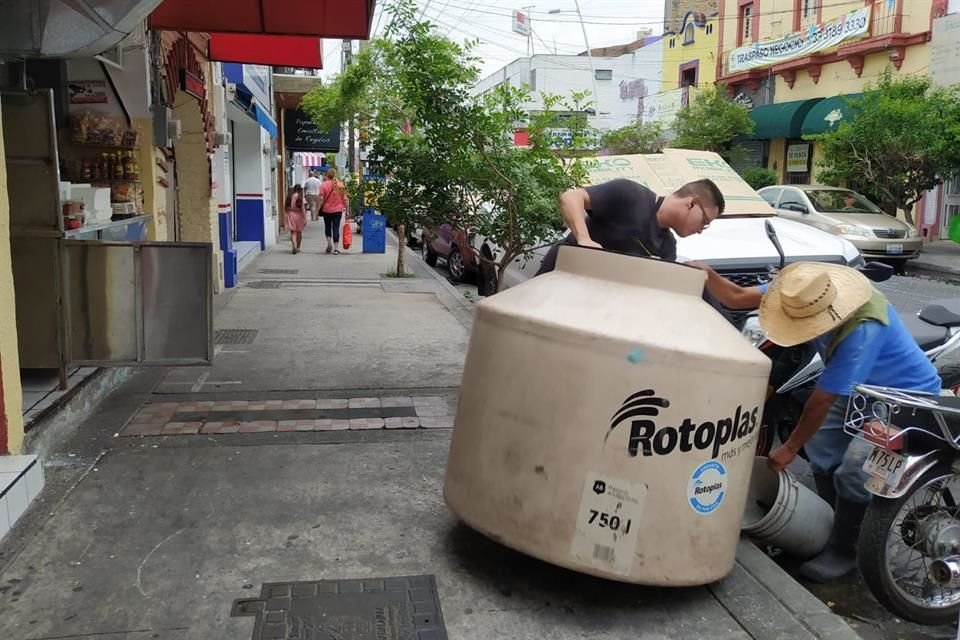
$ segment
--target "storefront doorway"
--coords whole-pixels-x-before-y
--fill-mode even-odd
[[[960,216],[960,176],[957,176],[944,184],[944,194],[941,220],[942,226],[939,234],[941,238],[947,238],[951,222],[954,217]]]

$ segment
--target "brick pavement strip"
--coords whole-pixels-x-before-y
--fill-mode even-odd
[[[217,435],[239,433],[392,429],[452,428],[453,421],[447,400],[439,396],[423,397],[404,397],[375,398],[369,397],[353,398],[274,400],[236,400],[145,403],[131,418],[119,435],[128,437],[168,435]],[[250,414],[245,421],[242,414],[276,411],[315,411],[319,410],[344,411],[384,412],[388,415],[359,417],[293,419],[253,420]],[[412,409],[418,415],[412,416],[395,415]],[[178,414],[191,414],[187,420],[175,420]],[[241,414],[217,419],[217,415],[228,413]]]

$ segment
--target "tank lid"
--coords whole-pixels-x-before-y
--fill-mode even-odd
[[[694,296],[702,296],[706,275],[701,269],[653,258],[644,258],[592,248],[567,245],[560,245],[555,270],[640,287],[658,289]]]

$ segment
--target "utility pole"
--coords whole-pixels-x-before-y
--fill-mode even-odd
[[[355,124],[355,114],[350,113],[348,123],[348,162],[347,171],[352,174],[357,172],[356,153]],[[344,69],[352,63],[352,40],[348,39],[343,39],[342,43],[343,61],[342,65]]]
[[[531,58],[533,54],[533,34],[530,10],[536,6],[534,5],[522,6],[527,26],[527,58]]]

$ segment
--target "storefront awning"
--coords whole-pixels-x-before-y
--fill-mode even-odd
[[[823,99],[819,98],[758,106],[749,112],[756,125],[754,133],[746,137],[756,140],[763,140],[800,137],[804,119],[813,107]]]
[[[150,27],[157,30],[187,31],[213,33],[237,33],[275,35],[292,35],[313,37],[369,39],[376,0],[233,0],[164,0],[150,17]]]
[[[803,122],[802,135],[818,134],[836,130],[840,123],[852,115],[848,101],[859,99],[862,94],[858,93],[827,98],[815,105],[806,116]]]
[[[278,131],[277,124],[269,112],[271,103],[270,94],[270,74],[269,67],[258,65],[252,65],[232,63],[224,63],[222,67],[224,78],[236,86],[236,95],[234,101],[238,107],[253,119],[273,137],[277,137]]]
[[[316,37],[220,33],[211,33],[209,43],[209,58],[216,61],[275,66],[283,66],[310,69],[322,69],[322,40]]]

